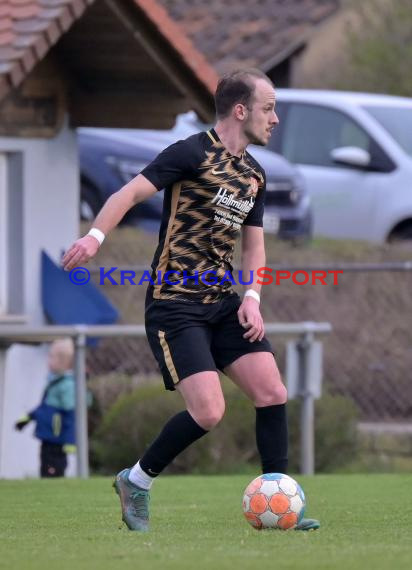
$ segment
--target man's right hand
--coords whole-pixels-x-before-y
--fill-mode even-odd
[[[96,255],[100,245],[98,241],[94,236],[86,235],[74,243],[67,251],[63,257],[61,263],[65,271],[70,271],[77,266],[81,266],[85,264]]]

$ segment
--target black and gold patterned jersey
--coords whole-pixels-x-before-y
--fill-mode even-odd
[[[246,150],[240,158],[230,154],[223,145],[214,129],[191,136],[168,147],[141,172],[158,190],[165,189],[162,220],[159,235],[159,243],[155,253],[152,265],[154,283],[152,293],[154,299],[168,299],[209,303],[218,301],[222,295],[231,292],[232,282],[227,272],[232,272],[232,261],[236,236],[243,224],[262,227],[265,189],[265,175],[263,169]]]

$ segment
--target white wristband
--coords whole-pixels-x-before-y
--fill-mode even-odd
[[[245,292],[244,297],[248,297],[249,296],[253,298],[259,303],[260,303],[260,297],[259,293],[252,289],[249,289]]]
[[[89,235],[95,238],[99,243],[100,246],[103,242],[105,238],[105,234],[100,230],[97,228],[91,228],[87,235]]]

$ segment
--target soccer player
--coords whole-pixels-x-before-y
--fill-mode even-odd
[[[114,485],[120,497],[123,519],[130,530],[148,531],[149,517],[149,491],[156,477],[188,446],[208,433],[223,417],[225,404],[217,370],[223,371],[246,395],[256,408],[256,438],[263,472],[286,472],[288,442],[286,408],[287,393],[276,364],[270,344],[264,335],[264,326],[260,310],[260,288],[257,269],[265,265],[263,218],[265,187],[265,172],[245,149],[249,143],[265,146],[278,120],[275,110],[275,89],[269,78],[258,69],[237,70],[220,79],[215,96],[217,121],[214,128],[191,136],[168,147],[136,177],[108,199],[88,234],[74,243],[64,256],[62,263],[66,271],[85,263],[95,255],[106,234],[116,226],[131,207],[164,188],[164,206],[158,246],[152,264],[154,284],[149,285],[146,299],[145,320],[148,339],[163,376],[166,389],[179,391],[187,408],[170,419],[136,465],[117,474]],[[236,236],[242,231],[242,267],[244,279],[254,276],[241,299],[231,288],[231,281],[223,277],[230,271]],[[298,526],[299,531],[319,528],[319,521],[305,518]]]

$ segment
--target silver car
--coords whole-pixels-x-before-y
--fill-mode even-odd
[[[314,234],[336,238],[354,238],[380,243],[395,239],[412,239],[412,99],[408,98],[372,94],[308,90],[278,89],[276,110],[281,122],[273,132],[269,145],[270,149],[281,154],[298,167],[304,177],[312,202],[314,221]]]

